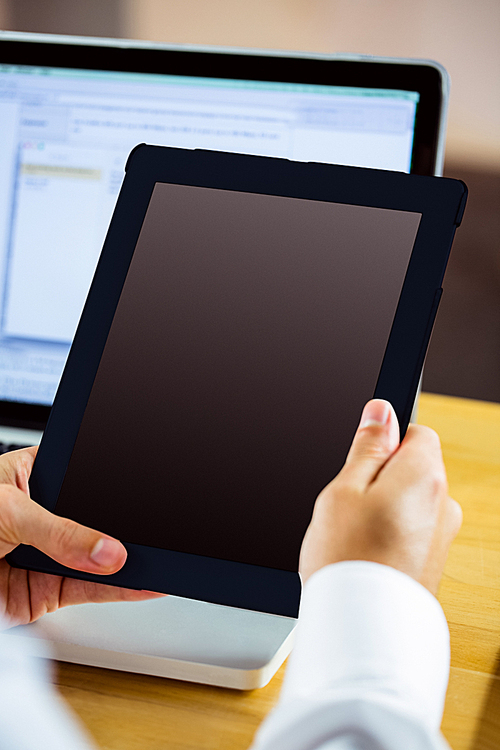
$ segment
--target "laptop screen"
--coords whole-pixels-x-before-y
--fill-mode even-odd
[[[0,75],[0,401],[51,406],[119,192],[127,156],[135,145],[142,142],[180,147],[212,149],[410,172],[412,166],[415,126],[420,94],[411,90],[142,73],[9,64],[1,64]]]

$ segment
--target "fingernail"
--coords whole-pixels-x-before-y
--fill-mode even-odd
[[[360,422],[360,429],[368,426],[375,425],[380,426],[386,424],[389,418],[390,410],[390,406],[388,402],[383,400],[372,400],[365,405]]]
[[[103,567],[111,567],[120,561],[124,553],[123,545],[118,541],[110,538],[101,537],[92,550],[90,554],[90,557],[94,562]]]

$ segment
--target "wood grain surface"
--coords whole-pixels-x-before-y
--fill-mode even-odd
[[[451,549],[439,595],[450,626],[452,650],[450,680],[443,722],[443,732],[454,750],[497,750],[500,746],[500,405],[423,393],[420,401],[418,421],[434,428],[440,435],[447,468],[451,495],[461,503],[464,511],[463,527]],[[261,690],[242,692],[69,664],[58,664],[55,678],[61,692],[102,750],[243,750],[248,747],[259,724],[277,701],[285,667],[281,668],[269,685]]]
[[[434,428],[440,436],[447,469],[451,495],[462,504],[464,515],[463,526],[450,551],[439,594],[439,598],[449,623],[451,638],[451,671],[442,729],[453,750],[498,750],[500,746],[500,440],[500,405],[491,403],[424,394],[420,401],[418,421]]]

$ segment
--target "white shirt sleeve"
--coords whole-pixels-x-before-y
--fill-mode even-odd
[[[15,636],[0,632],[0,750],[95,750],[94,746],[68,708],[63,702],[50,682],[50,666],[46,659],[30,657]],[[40,656],[48,655],[40,644]]]
[[[289,663],[279,703],[257,733],[251,750],[403,750],[444,750],[449,747],[439,732],[449,672],[449,633],[444,614],[437,600],[421,585],[406,575],[392,568],[375,563],[360,561],[349,561],[327,566],[311,576],[304,588],[295,645]]]

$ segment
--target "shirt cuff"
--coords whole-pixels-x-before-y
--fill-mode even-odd
[[[391,703],[397,703],[401,709],[416,717],[430,729],[438,730],[441,721],[449,673],[449,631],[441,606],[430,592],[407,575],[390,567],[366,561],[346,561],[324,567],[311,576],[304,588],[294,650],[291,655],[279,703],[312,697],[325,692],[340,692],[338,696],[379,700],[384,694]]]

